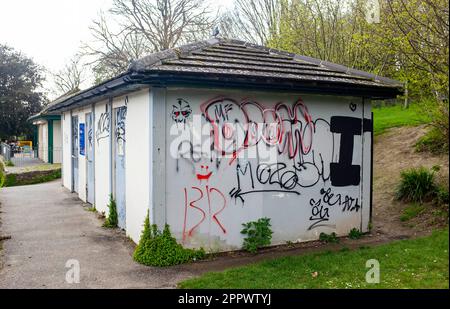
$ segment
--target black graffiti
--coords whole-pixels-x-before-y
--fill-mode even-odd
[[[342,212],[357,212],[362,208],[359,202],[359,198],[354,198],[348,195],[337,194],[333,193],[331,188],[326,189],[322,188],[320,192],[321,197],[317,200],[313,199],[315,198],[310,199],[311,213],[310,221],[314,222],[309,226],[308,230],[310,230],[320,226],[330,226],[322,223],[329,221],[330,216],[329,211],[330,207],[342,207]]]
[[[126,123],[127,107],[123,106],[117,109],[117,120],[115,134],[117,143],[126,141],[125,135],[126,133]]]
[[[215,158],[212,156],[208,156],[208,154],[201,151],[201,145],[194,146],[192,142],[188,140],[186,140],[179,143],[177,148],[176,163],[176,171],[179,172],[180,168],[180,158],[191,166],[193,171],[195,174],[195,164],[200,162],[203,158],[207,158],[213,165],[214,163],[217,171],[221,165],[222,159],[217,157]]]
[[[320,191],[321,196],[322,194],[322,201],[329,206],[336,206],[334,205],[342,206],[342,212],[348,211],[351,212],[355,211],[358,212],[361,208],[361,206],[359,202],[359,198],[354,198],[347,195],[343,196],[341,195],[343,194],[336,194],[332,192],[331,188],[326,189],[328,190],[322,189]]]
[[[328,222],[330,217],[329,212],[329,208],[322,205],[321,200],[316,201],[313,199],[310,200],[310,205],[312,206],[311,213],[312,214],[309,219],[309,220],[313,222],[309,227],[308,230],[311,230],[317,227],[324,226],[330,226],[327,224],[323,224],[323,222]]]
[[[101,114],[97,123],[97,128],[96,132],[97,144],[101,140],[105,138],[109,137],[110,125],[110,116],[108,111],[105,111],[105,112]]]
[[[185,124],[187,120],[190,116],[192,114],[192,110],[189,104],[186,100],[180,98],[177,100],[177,104],[173,105],[173,108],[171,114],[172,116],[172,120],[177,123],[183,123]]]
[[[88,133],[88,143],[89,149],[92,149],[93,143],[93,130],[92,126],[89,126]]]
[[[248,194],[265,192],[276,193],[284,193],[300,195],[300,192],[294,190],[299,186],[301,186],[298,181],[300,179],[295,169],[289,171],[287,164],[281,163],[268,164],[264,163],[257,165],[255,173],[253,170],[251,163],[247,162],[243,165],[238,161],[236,167],[237,187],[233,188],[229,193],[230,196],[235,199],[239,199],[244,202],[243,196]],[[251,183],[251,187],[244,191],[241,186],[241,177],[247,176]],[[255,189],[255,177],[257,183],[263,186],[266,185],[273,185],[280,189],[265,189],[263,190]]]
[[[236,199],[240,198],[241,202],[245,202],[245,200],[243,198],[244,195],[258,193],[283,193],[300,195],[300,193],[295,191],[277,190],[272,190],[268,189],[264,190],[253,190],[244,192],[240,189],[236,188],[233,188],[229,193],[230,197]]]
[[[356,186],[360,184],[360,165],[352,165],[354,144],[354,136],[361,135],[362,132],[371,132],[371,120],[352,117],[336,116],[331,117],[330,132],[341,134],[340,141],[339,163],[330,163],[330,172],[331,184],[336,187],[352,186]]]

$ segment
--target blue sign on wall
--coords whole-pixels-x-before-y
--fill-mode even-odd
[[[85,154],[85,125],[84,123],[80,123],[79,126],[79,143],[80,155],[84,156]]]

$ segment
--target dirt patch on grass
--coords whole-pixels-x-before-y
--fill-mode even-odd
[[[422,166],[430,168],[438,164],[441,168],[436,176],[439,183],[448,188],[449,176],[449,162],[448,155],[434,155],[430,153],[423,152],[419,153],[415,151],[415,142],[428,131],[425,125],[418,127],[404,127],[391,129],[386,133],[375,138],[374,149],[373,227],[375,233],[395,236],[396,235],[402,235],[413,236],[427,234],[432,230],[447,224],[448,207],[438,207],[430,203],[424,204],[424,211],[420,213],[417,217],[407,221],[401,221],[401,217],[404,211],[409,205],[395,200],[395,189],[400,180],[400,174],[403,170]]]

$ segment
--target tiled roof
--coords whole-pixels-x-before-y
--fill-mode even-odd
[[[276,80],[293,80],[335,83],[381,87],[390,87],[397,88],[403,85],[397,81],[381,77],[365,72],[354,70],[343,66],[312,58],[255,45],[241,41],[222,39],[215,39],[190,45],[176,49],[171,53],[164,52],[150,55],[133,63],[129,69],[144,72],[168,72],[184,74],[189,73],[197,73],[220,76],[232,76],[268,78]]]
[[[48,108],[48,112],[86,105],[102,99],[125,93],[146,85],[166,87],[171,86],[185,86],[217,88],[225,87],[250,89],[291,91],[343,95],[354,95],[375,98],[392,98],[403,93],[403,84],[397,81],[325,61],[265,47],[241,41],[221,38],[213,38],[209,40],[198,42],[151,54],[131,63],[127,71],[109,80],[85,90],[63,98]]]

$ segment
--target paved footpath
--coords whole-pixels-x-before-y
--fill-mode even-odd
[[[10,240],[3,241],[3,249],[0,253],[0,264],[4,265],[0,272],[0,288],[174,288],[178,281],[191,277],[199,271],[192,271],[182,267],[162,268],[145,267],[132,261],[133,246],[122,232],[101,228],[102,222],[94,213],[87,211],[80,200],[61,186],[60,179],[49,183],[0,189],[0,236],[11,236]],[[70,259],[78,260],[80,265],[80,284],[70,284],[66,282],[66,272],[70,270],[65,264]]]

